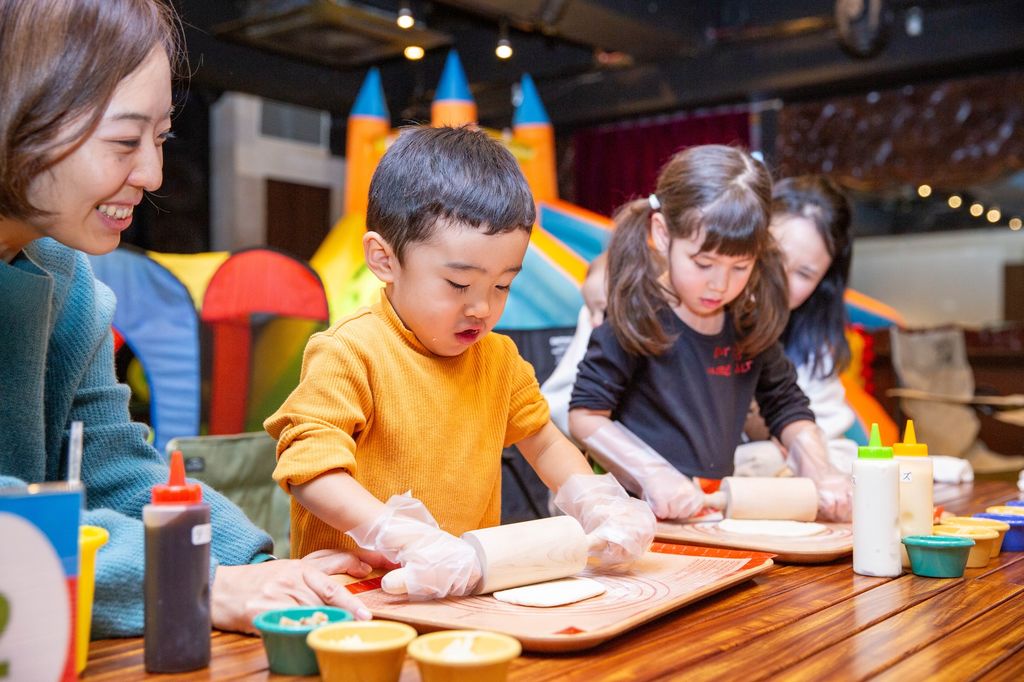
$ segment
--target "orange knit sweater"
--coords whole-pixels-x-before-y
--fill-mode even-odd
[[[265,429],[278,440],[275,479],[286,491],[330,471],[344,469],[380,500],[409,491],[425,504],[443,529],[455,535],[500,523],[501,449],[536,433],[550,418],[531,365],[522,359],[510,338],[491,332],[457,357],[440,357],[429,352],[402,323],[382,291],[379,302],[342,320],[324,332],[312,336],[305,350],[300,383],[276,413],[265,421]],[[291,499],[291,553],[294,558],[322,548],[355,548],[354,542]]]

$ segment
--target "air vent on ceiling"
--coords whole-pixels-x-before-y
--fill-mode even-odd
[[[402,29],[395,24],[395,15],[345,0],[248,0],[243,18],[212,27],[215,35],[256,47],[340,68],[357,67],[400,55],[407,45],[416,44],[427,50],[450,44],[451,36],[425,28],[420,21],[411,29]]]
[[[326,147],[329,134],[329,114],[319,110],[263,99],[261,99],[260,131],[262,135],[297,141]]]

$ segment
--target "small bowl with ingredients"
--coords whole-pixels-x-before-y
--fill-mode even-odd
[[[933,535],[944,536],[962,537],[972,539],[975,544],[971,547],[966,565],[967,568],[978,568],[987,566],[992,557],[993,546],[999,537],[999,532],[992,528],[974,526],[942,524],[933,526]]]
[[[906,547],[909,557],[912,571],[915,575],[934,578],[957,578],[963,576],[971,549],[975,544],[974,540],[966,537],[926,535],[911,535],[903,538],[902,542]]]
[[[408,654],[417,661],[423,682],[503,682],[507,679],[510,662],[521,654],[521,643],[514,638],[497,632],[474,630],[450,630],[434,632],[420,636],[409,645]]]
[[[354,616],[348,611],[340,608],[324,606],[314,607],[303,607],[297,606],[263,612],[254,619],[254,625],[260,631],[271,672],[286,675],[313,675],[319,672],[316,656],[306,643],[306,639],[310,632],[327,624],[352,621]]]
[[[312,631],[307,638],[307,643],[316,653],[322,679],[326,682],[397,682],[400,676],[408,644],[418,635],[415,629],[403,623],[384,620],[371,620],[334,623]]]
[[[971,517],[953,516],[944,518],[940,525],[978,527],[990,528],[996,531],[998,535],[991,548],[991,558],[996,558],[1000,553],[1002,549],[1003,540],[1007,531],[1011,528],[1007,523],[993,519]]]

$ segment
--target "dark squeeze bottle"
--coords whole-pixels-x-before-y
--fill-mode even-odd
[[[185,672],[209,666],[211,633],[209,581],[211,528],[209,505],[202,502],[202,488],[185,480],[183,460],[180,452],[174,451],[171,458],[169,483],[153,486],[152,503],[144,506],[142,515],[145,529],[144,630],[145,667],[148,672],[163,673]]]

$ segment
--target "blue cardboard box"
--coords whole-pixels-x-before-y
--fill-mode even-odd
[[[23,680],[75,680],[75,619],[77,595],[79,528],[83,498],[81,487],[62,483],[47,483],[11,488],[0,488],[0,679]]]

